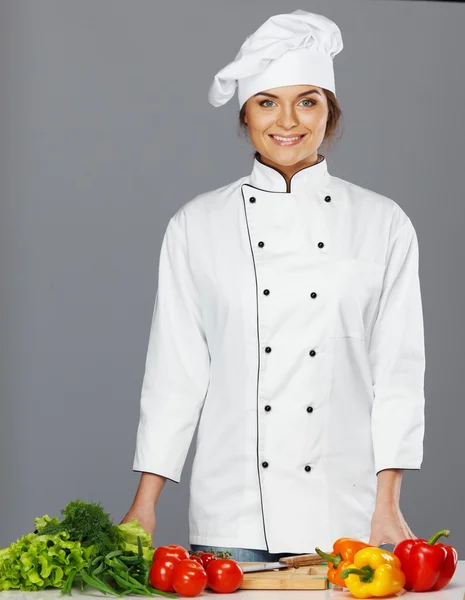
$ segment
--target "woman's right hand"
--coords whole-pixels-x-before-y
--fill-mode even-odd
[[[141,476],[137,491],[131,506],[121,522],[125,523],[135,518],[145,530],[152,538],[152,544],[154,539],[156,521],[155,512],[155,507],[162,490],[166,481],[166,477],[151,473],[143,472]]]
[[[126,523],[134,519],[136,519],[148,534],[154,539],[154,537],[156,522],[155,510],[153,504],[143,505],[145,506],[136,505],[132,505],[122,520],[120,524]]]

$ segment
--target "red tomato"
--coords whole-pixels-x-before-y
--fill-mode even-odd
[[[156,558],[153,562],[149,574],[149,579],[151,586],[158,590],[169,592],[173,592],[175,591],[172,585],[173,573],[175,565],[180,562],[180,559],[173,557],[169,558]]]
[[[199,556],[192,554],[191,554],[189,558],[191,560],[193,560],[197,562],[202,566],[204,566],[202,560]]]
[[[218,593],[229,593],[238,589],[242,582],[243,578],[243,571],[240,565],[235,561],[231,559],[222,559],[218,558],[211,562],[206,569],[209,587],[214,591]]]
[[[198,595],[205,589],[207,582],[207,575],[205,569],[195,560],[186,559],[180,561],[175,565],[172,582],[174,590],[182,596],[192,597]]]
[[[166,558],[170,558],[172,557],[180,559],[178,560],[188,559],[190,555],[188,551],[183,547],[179,545],[172,544],[172,545],[161,546],[155,550],[154,554],[153,559]]]
[[[199,553],[202,563],[205,569],[207,568],[211,561],[216,560],[216,559],[215,555],[213,553],[201,551]]]

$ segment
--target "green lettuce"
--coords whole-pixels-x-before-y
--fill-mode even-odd
[[[95,549],[90,546],[85,548],[81,546],[80,542],[70,540],[68,533],[63,531],[53,535],[28,534],[14,542],[7,548],[0,550],[0,590],[19,589],[26,591],[35,591],[50,587],[61,588],[72,568],[79,571],[87,565],[90,560],[95,557]]]
[[[36,527],[36,530],[40,533],[41,530],[45,528],[48,524],[59,525],[60,521],[56,518],[54,517],[52,518],[47,514],[40,517],[38,517],[34,518],[34,522]]]
[[[141,538],[144,559],[147,561],[152,562],[153,556],[155,550],[152,546],[152,538],[144,529],[136,519],[134,519],[126,523],[115,526],[122,532],[124,539],[123,541],[124,545],[123,550],[133,552],[137,554],[138,550],[137,536]]]

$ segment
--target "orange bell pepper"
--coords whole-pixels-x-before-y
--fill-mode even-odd
[[[327,577],[330,582],[341,587],[347,587],[347,582],[340,576],[343,570],[353,563],[355,554],[362,549],[370,547],[369,545],[361,541],[351,538],[340,538],[333,544],[333,551],[329,554],[324,552],[318,548],[315,548],[315,551],[328,562],[328,568]]]

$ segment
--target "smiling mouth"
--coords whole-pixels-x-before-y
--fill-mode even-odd
[[[269,136],[277,145],[282,146],[293,146],[298,144],[304,138],[306,134],[291,136],[269,135]]]

